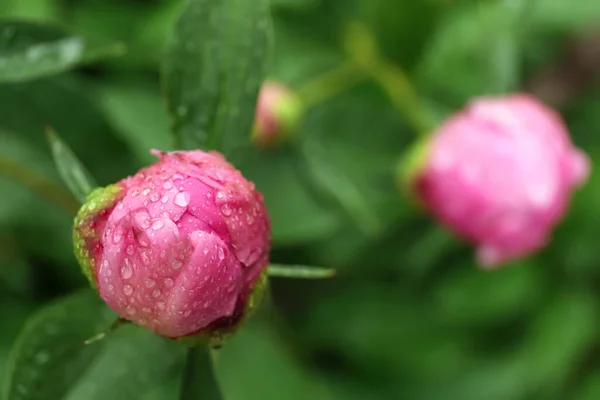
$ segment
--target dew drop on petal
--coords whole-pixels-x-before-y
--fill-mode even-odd
[[[232,214],[232,210],[229,205],[228,203],[224,203],[221,207],[221,211],[224,216],[229,216]]]
[[[169,278],[166,278],[164,281],[164,285],[168,288],[172,287],[174,284],[174,283],[173,279]]]
[[[153,192],[150,196],[151,197],[149,197],[152,202],[156,202],[158,201],[160,197],[158,193],[157,192]]]
[[[171,189],[173,185],[171,181],[167,181],[163,184],[163,188],[166,190],[167,190]]]
[[[204,255],[207,255],[209,251],[208,247],[204,247],[203,252]]]
[[[219,247],[218,250],[218,256],[221,261],[225,259],[225,255],[224,250],[222,247]]]
[[[153,279],[149,278],[148,277],[145,281],[145,285],[147,288],[151,288],[155,286],[156,284],[156,283]]]
[[[147,188],[142,191],[142,195],[147,196],[150,192],[150,190],[151,189]]]
[[[161,220],[157,220],[152,223],[152,229],[155,230],[159,230],[164,227],[164,222]]]
[[[162,203],[167,203],[169,199],[170,198],[166,195],[164,195],[161,200]]]
[[[134,315],[136,314],[136,310],[134,306],[130,305],[128,305],[126,309],[127,313],[130,315]]]
[[[142,311],[147,314],[151,312],[152,310],[149,308],[145,307],[141,309],[143,310]]]
[[[158,301],[157,306],[159,310],[164,310],[166,308],[166,304],[163,302],[159,302]]]
[[[185,317],[189,317],[191,313],[191,309],[190,311],[189,309],[185,311],[184,314]]]
[[[122,237],[122,231],[119,229],[118,229],[114,232],[113,236],[113,240],[114,244],[118,244],[121,241]]]
[[[161,294],[161,293],[160,289],[155,289],[152,294],[154,296],[152,297],[158,298]]]
[[[130,296],[133,292],[133,287],[131,285],[127,284],[123,286],[123,293],[128,296]]]
[[[129,261],[129,259],[125,259],[125,265],[122,267],[121,272],[121,277],[124,279],[128,279],[132,277],[133,273],[133,269]]]
[[[190,201],[190,194],[186,192],[178,192],[174,199],[174,204],[181,207],[187,207]]]
[[[133,255],[135,250],[133,245],[128,245],[126,250],[127,254],[131,256]]]

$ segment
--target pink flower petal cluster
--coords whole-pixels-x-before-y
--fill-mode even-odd
[[[524,94],[515,94],[502,97],[477,98],[462,111],[451,117],[440,126],[430,139],[426,161],[413,181],[414,187],[421,200],[436,218],[458,235],[477,245],[477,258],[482,265],[490,267],[522,257],[547,245],[553,227],[563,218],[573,190],[585,182],[590,168],[588,157],[572,144],[567,130],[559,115],[532,97]]]
[[[154,164],[90,197],[76,219],[74,236],[78,258],[104,301],[122,317],[167,337],[178,338],[234,323],[241,317],[253,287],[267,266],[269,257],[270,224],[261,193],[217,152],[185,151],[165,153],[152,150],[161,159]]]

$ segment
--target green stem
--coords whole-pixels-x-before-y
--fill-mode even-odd
[[[357,22],[349,23],[345,32],[344,43],[347,52],[352,60],[367,74],[373,77],[386,92],[396,107],[406,119],[413,129],[421,135],[427,134],[434,126],[415,89],[412,84],[410,79],[402,69],[388,61],[380,52],[375,39],[369,30],[364,24]]]
[[[35,171],[28,168],[17,162],[4,158],[0,158],[0,174],[4,175],[13,180],[22,184],[26,187],[52,202],[70,214],[75,215],[80,206],[79,202],[74,197],[52,181]]]
[[[313,79],[296,91],[305,109],[310,108],[328,99],[333,97],[359,83],[366,75],[359,66],[350,62],[348,62],[318,77]]]
[[[425,111],[417,94],[410,80],[403,70],[392,64],[381,59],[379,63],[373,66],[372,73],[374,77],[386,92],[396,107],[404,116],[413,129],[420,135],[425,135],[429,133],[433,126],[431,120]]]

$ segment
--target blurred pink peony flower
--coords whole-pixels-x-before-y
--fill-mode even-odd
[[[300,118],[302,111],[302,107],[300,102],[296,95],[286,86],[280,83],[271,81],[267,81],[263,85],[260,91],[257,103],[253,133],[253,140],[263,147],[271,147],[277,144],[290,133]]]
[[[162,160],[115,184],[92,192],[76,217],[74,231],[76,253],[85,273],[106,303],[122,317],[166,337],[177,338],[234,326],[243,316],[255,283],[261,281],[268,263],[270,224],[261,193],[217,152],[187,151],[165,153],[152,150]]]
[[[559,115],[534,98],[524,94],[515,94],[503,97],[476,99],[464,110],[445,121],[432,136],[426,150],[425,157],[412,182],[417,195],[434,216],[458,235],[477,245],[477,259],[483,266],[490,267],[525,256],[545,246],[553,228],[561,219],[566,210],[572,191],[586,181],[590,167],[588,157],[571,143],[569,135]]]

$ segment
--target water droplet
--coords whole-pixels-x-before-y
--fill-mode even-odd
[[[187,116],[186,115],[188,111],[187,107],[183,105],[180,105],[177,109],[177,114],[181,117]],[[189,49],[187,50],[193,51],[194,49],[194,43],[190,42],[185,46]]]
[[[247,214],[246,217],[246,222],[249,224],[247,225],[252,225],[254,222],[254,218],[251,214]]]
[[[145,251],[141,253],[142,262],[146,265],[148,265],[150,261],[149,258],[149,257],[146,251]]]
[[[137,322],[138,324],[143,326],[147,324],[147,319],[143,318],[140,318]]]
[[[150,190],[151,189],[147,188],[142,191],[142,195],[147,196],[150,192]]]
[[[133,287],[131,285],[127,284],[123,286],[123,293],[128,296],[130,296],[133,292]]]
[[[164,249],[163,248],[160,252],[160,257],[162,258],[166,258],[166,250]]]
[[[134,306],[130,305],[129,304],[126,308],[127,313],[130,315],[134,315],[136,314],[136,310]]]
[[[154,298],[158,298],[161,294],[161,293],[160,289],[155,289],[152,294]]]
[[[178,192],[174,199],[174,204],[181,207],[187,207],[190,201],[190,194],[186,192]]]
[[[182,264],[182,262],[178,260],[173,260],[172,265],[173,269],[177,269],[181,268]]]
[[[122,237],[122,231],[121,229],[117,229],[114,233],[113,236],[113,240],[114,244],[118,244],[121,241]]]
[[[142,311],[145,313],[150,313],[152,310],[149,308],[145,307],[141,309],[143,310]]]
[[[210,192],[206,192],[206,196],[207,198],[211,198],[212,197],[212,193]]]
[[[158,301],[157,306],[159,309],[160,310],[164,310],[166,308],[166,304],[163,302],[159,302]]]
[[[160,196],[159,195],[157,192],[153,192],[150,196],[151,197],[149,197],[152,202],[156,202],[158,201]]]
[[[137,225],[139,225],[143,230],[147,229],[150,225],[150,218],[148,213],[146,212],[139,212],[134,215],[134,219]]]
[[[164,224],[165,223],[161,220],[157,220],[152,223],[152,229],[155,230],[159,230],[159,229],[163,228]]]
[[[42,351],[38,353],[37,353],[34,358],[36,363],[40,365],[44,364],[49,360],[50,356],[48,352]]]
[[[169,199],[170,198],[166,195],[164,195],[161,200],[162,203],[167,203]]]
[[[221,211],[224,216],[230,216],[232,213],[232,211],[228,203],[224,203],[221,207]]]
[[[209,301],[205,301],[203,305],[204,308],[208,308],[210,307],[210,303]]]
[[[174,284],[174,283],[173,279],[169,278],[166,278],[164,281],[164,285],[168,288],[172,287]]]
[[[217,196],[216,194],[217,199],[223,199],[225,196],[223,192],[217,192]]]
[[[225,259],[225,255],[224,250],[222,247],[219,247],[218,250],[218,256],[221,261]]]
[[[135,250],[133,245],[128,245],[127,250],[126,249],[127,254],[131,256],[133,255]]]
[[[110,293],[114,292],[114,287],[113,285],[109,285],[108,288],[109,292],[112,292]]]
[[[204,247],[203,252],[204,255],[207,255],[209,251],[208,247]]]
[[[147,278],[145,281],[145,285],[147,288],[151,288],[155,286],[156,284],[156,283],[153,279]]]
[[[173,185],[171,181],[167,181],[163,184],[163,188],[166,190],[167,190],[171,189]]]
[[[122,210],[123,208],[123,203],[119,203],[117,206],[117,208],[118,210]]]
[[[190,311],[189,309],[184,312],[184,317],[189,317],[191,314],[191,309]]]
[[[122,268],[121,271],[121,275],[123,279],[128,279],[132,277],[133,273],[133,269],[129,261],[130,260],[126,258],[125,260],[125,264]]]

